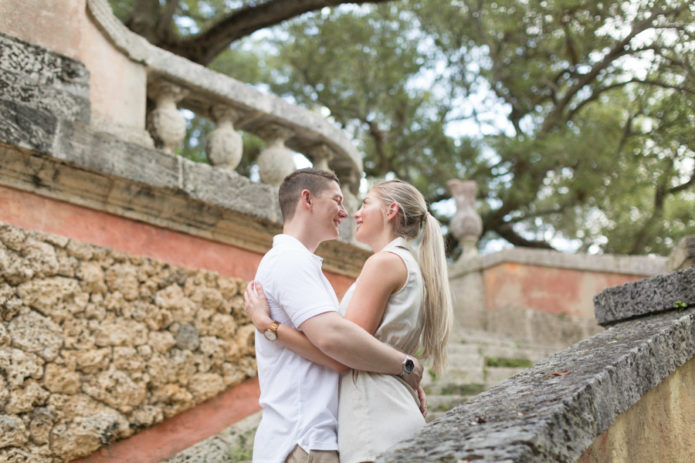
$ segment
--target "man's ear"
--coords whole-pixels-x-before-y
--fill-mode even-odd
[[[310,210],[311,210],[312,207],[313,197],[311,193],[308,189],[301,190],[299,204],[304,208]]]

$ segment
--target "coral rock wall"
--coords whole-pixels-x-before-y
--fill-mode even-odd
[[[68,461],[91,453],[103,445],[125,437],[183,411],[256,374],[253,344],[253,330],[243,309],[243,280],[223,276],[209,271],[181,268],[152,259],[132,256],[54,235],[43,234],[0,223],[0,461]]]

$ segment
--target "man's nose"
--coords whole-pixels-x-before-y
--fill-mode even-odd
[[[340,208],[339,215],[341,218],[345,218],[349,216],[349,215],[346,210],[345,207],[341,204]]]

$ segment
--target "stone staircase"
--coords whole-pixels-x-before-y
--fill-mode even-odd
[[[484,332],[465,332],[458,335],[458,339],[450,342],[448,349],[448,367],[440,378],[431,373],[423,377],[423,385],[428,397],[428,421],[434,420],[450,409],[464,402],[470,397],[474,396],[531,366],[538,361],[561,349],[561,346],[546,346],[521,343]]]
[[[514,375],[562,348],[561,346],[543,346],[520,343],[485,332],[463,332],[450,342],[448,349],[448,367],[440,377],[436,377],[432,372],[426,372],[422,383],[428,397],[428,421],[432,421],[468,399]],[[250,462],[255,430],[260,420],[260,412],[228,428],[219,434],[181,452],[165,463],[241,463]]]

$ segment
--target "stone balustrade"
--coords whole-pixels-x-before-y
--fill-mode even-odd
[[[206,152],[209,162],[214,166],[232,170],[236,168],[243,156],[242,140],[237,131],[241,130],[255,135],[266,141],[266,147],[258,157],[259,176],[264,183],[276,185],[294,169],[293,151],[301,153],[316,166],[334,171],[341,180],[344,195],[352,197],[357,194],[362,171],[361,157],[348,138],[319,114],[290,104],[277,96],[266,94],[236,80],[210,70],[152,45],[123,26],[113,14],[107,0],[87,0],[87,8],[94,21],[112,44],[131,61],[142,64],[146,68],[147,96],[153,103],[147,114],[147,128],[156,146],[169,154],[177,150],[185,136],[185,120],[179,109],[185,108],[215,123],[215,129],[206,135]]]

